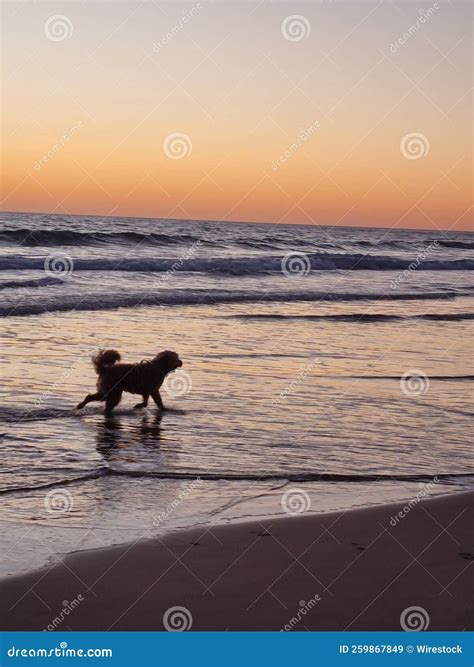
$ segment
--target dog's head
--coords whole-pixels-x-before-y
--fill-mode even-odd
[[[160,353],[155,357],[155,361],[165,373],[168,373],[175,370],[183,365],[183,363],[176,352],[167,350]]]

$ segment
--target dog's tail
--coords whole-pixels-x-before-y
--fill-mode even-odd
[[[118,351],[111,349],[106,350],[99,350],[97,354],[92,357],[92,362],[94,366],[95,370],[98,375],[102,374],[106,367],[112,366],[115,362],[120,360],[121,356]]]

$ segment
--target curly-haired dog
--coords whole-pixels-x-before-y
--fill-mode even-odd
[[[163,351],[151,360],[134,364],[116,363],[122,358],[116,350],[99,350],[98,354],[91,359],[98,376],[97,387],[97,393],[87,395],[84,400],[77,405],[77,409],[81,409],[88,403],[94,401],[106,401],[105,414],[110,414],[114,407],[120,402],[123,391],[142,395],[143,401],[135,406],[137,408],[146,407],[150,396],[160,409],[164,409],[159,390],[167,374],[184,365],[177,353],[172,351]]]

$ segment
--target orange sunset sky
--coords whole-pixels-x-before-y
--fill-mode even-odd
[[[471,3],[456,0],[424,3],[407,1],[226,2],[76,1],[2,2],[3,49],[2,210],[12,211],[375,226],[470,229],[472,218],[472,40]]]

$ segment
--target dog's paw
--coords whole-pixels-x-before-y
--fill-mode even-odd
[[[83,408],[84,406],[85,405],[81,402],[82,403],[77,404],[76,409],[80,409],[79,410]]]
[[[139,403],[134,406],[134,409],[139,409],[144,408],[147,406],[143,403]]]

